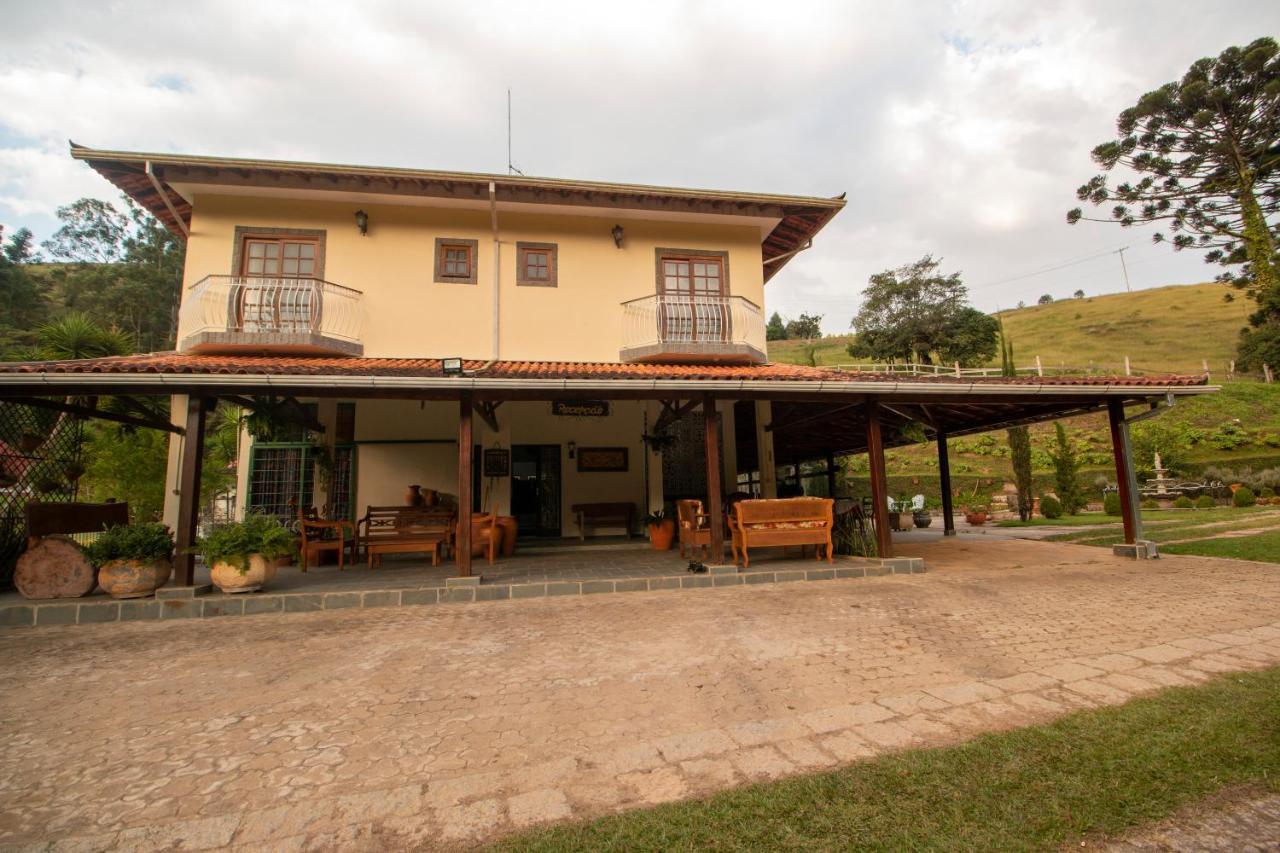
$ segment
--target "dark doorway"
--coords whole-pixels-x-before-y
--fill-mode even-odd
[[[511,465],[511,505],[521,536],[544,537],[561,537],[561,449],[559,445],[513,445]]]

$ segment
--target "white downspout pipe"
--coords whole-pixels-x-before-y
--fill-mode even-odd
[[[493,240],[493,300],[491,361],[497,361],[500,357],[500,240],[496,204],[496,182],[489,181],[489,191]]]

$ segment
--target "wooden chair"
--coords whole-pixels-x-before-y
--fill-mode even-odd
[[[688,499],[676,501],[680,556],[684,558],[696,554],[710,559],[710,540],[711,532],[707,524],[709,516],[703,512],[702,501]],[[686,548],[690,549],[686,556]]]
[[[472,515],[471,546],[472,555],[482,555],[486,557],[489,565],[493,565],[501,549],[503,530],[497,525],[498,517],[496,513],[476,514]],[[455,537],[455,544],[461,532],[461,523],[459,520]],[[455,556],[458,550],[455,546]]]
[[[336,551],[340,571],[345,569],[346,550],[349,546],[352,550],[352,562],[358,560],[358,543],[352,523],[347,521],[332,521],[320,519],[313,508],[300,512],[299,519],[301,570],[305,573],[314,557],[318,566],[321,553],[332,551]]]

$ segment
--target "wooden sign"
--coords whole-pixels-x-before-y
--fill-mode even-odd
[[[578,472],[624,472],[628,470],[628,447],[584,447],[577,450],[578,466]]]
[[[609,401],[571,400],[554,400],[552,404],[552,414],[557,416],[580,417],[607,417],[609,413]]]
[[[510,475],[510,468],[511,454],[509,449],[484,449],[483,454],[483,477],[506,477]]]

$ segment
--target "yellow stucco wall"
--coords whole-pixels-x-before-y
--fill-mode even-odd
[[[366,357],[452,356],[488,359],[492,354],[493,244],[489,210],[196,194],[186,257],[187,286],[206,275],[231,273],[235,226],[319,229],[326,230],[325,279],[362,291],[365,316],[362,334]],[[621,338],[623,301],[655,293],[655,247],[728,251],[728,291],[763,306],[760,230],[755,224],[730,225],[660,220],[615,219],[606,209],[598,216],[567,216],[499,211],[501,336],[499,356],[504,359],[618,361]],[[434,244],[437,237],[478,240],[476,285],[433,282]],[[558,244],[558,287],[516,286],[516,241],[547,242]],[[359,207],[369,213],[369,235],[360,236],[352,214]],[[609,232],[616,222],[625,227],[623,248],[616,248]]]

